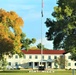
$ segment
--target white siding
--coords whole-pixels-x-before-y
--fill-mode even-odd
[[[53,59],[54,61],[54,56],[57,56],[57,58],[61,55],[63,54],[42,54],[44,55],[38,54],[25,54],[25,57],[27,58],[22,57],[21,59],[16,53],[15,55],[12,56],[14,57],[8,58],[7,57],[7,61],[10,62],[11,62],[11,64],[12,68],[16,67],[15,64],[17,61],[19,65],[25,68],[29,68],[27,67],[32,68],[34,66],[29,66],[29,62],[39,62],[41,61],[41,56],[44,56],[44,60],[49,60],[48,57],[50,56],[52,61]],[[55,67],[53,61],[52,64],[52,68],[54,68]],[[35,59],[35,57],[36,56],[39,58]],[[18,58],[15,58],[15,56],[18,56]],[[33,57],[30,59],[29,56]],[[34,63],[32,63],[32,64],[33,64]]]
[[[69,59],[69,55],[70,57],[71,55],[72,54],[69,53],[65,54],[65,57],[67,61],[67,66],[64,68],[69,69],[76,69],[75,62],[76,64],[76,61]],[[70,66],[69,64],[70,62]]]

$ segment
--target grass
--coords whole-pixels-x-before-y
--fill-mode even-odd
[[[69,72],[68,70],[64,71],[55,71],[54,73],[42,72],[33,72],[23,71],[19,71],[15,70],[17,71],[3,71],[5,72],[1,71],[0,70],[0,75],[43,75],[41,74],[46,75],[72,75],[72,71],[70,70]],[[76,71],[75,74],[76,75]]]

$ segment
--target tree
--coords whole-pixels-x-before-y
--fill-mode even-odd
[[[6,70],[6,67],[8,63],[7,63],[6,59],[2,59],[2,67],[3,71]]]
[[[67,67],[67,62],[68,62],[65,57],[66,56],[62,55],[61,56],[55,59],[54,62],[55,68],[57,68],[59,64],[59,68],[64,69],[65,67],[66,65]]]
[[[37,46],[37,48],[42,49],[44,48],[44,44],[43,46],[40,42]]]
[[[54,49],[58,49],[62,48],[66,50],[66,52],[69,52],[73,55],[71,56],[76,55],[76,0],[68,0],[70,1],[66,0],[58,0],[57,4],[59,5],[54,7],[54,13],[53,11],[52,16],[55,18],[52,20],[49,18],[48,17],[45,23],[48,29],[47,33],[46,31],[46,36],[48,40],[53,40]],[[76,60],[76,56],[72,59]]]
[[[48,49],[44,47],[44,44],[43,46],[40,42],[37,46],[38,49],[42,49],[45,50]]]
[[[25,49],[26,50],[30,49],[30,45],[35,43],[36,41],[36,39],[35,38],[29,39],[30,38],[25,38],[26,36],[23,32],[21,35],[21,42],[22,44],[21,49]]]
[[[1,40],[0,41],[0,60],[3,59],[5,52],[6,54],[10,52],[11,53],[12,53],[14,48],[13,41],[10,39],[5,38]]]
[[[23,22],[22,18],[17,15],[14,11],[11,11],[9,12],[2,9],[0,9],[0,58],[1,58],[5,57],[3,56],[4,54],[15,53],[20,53],[21,51],[21,41],[20,43],[21,36],[20,36],[22,32],[21,27],[23,26]]]
[[[58,63],[61,69],[62,69],[66,68],[64,67],[67,66],[68,61],[66,59],[64,55],[60,56],[57,60],[58,60]]]
[[[31,49],[29,50],[38,50],[40,49],[35,46],[33,46],[29,48]]]

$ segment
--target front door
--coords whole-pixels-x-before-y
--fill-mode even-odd
[[[48,68],[52,68],[52,66],[51,62],[48,62],[47,65]]]

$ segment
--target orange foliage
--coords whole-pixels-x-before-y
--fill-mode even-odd
[[[18,52],[18,53],[22,51],[19,50],[21,49],[21,42],[20,42],[21,36],[20,36],[22,32],[21,28],[23,26],[23,24],[24,23],[21,17],[18,16],[16,13],[16,12],[13,11],[8,12],[2,9],[0,9],[0,45],[1,45],[1,42],[3,44],[3,46],[6,46],[9,47],[9,46],[7,46],[8,45],[11,44],[11,46],[14,46],[14,49],[13,49],[14,51],[13,52]],[[4,49],[4,53],[7,50],[3,48],[0,46],[1,48],[0,48],[0,52],[2,49]],[[10,30],[10,26],[13,29],[14,32],[13,32]],[[7,45],[4,44],[7,43],[6,41],[10,42]],[[10,51],[12,49],[8,48],[9,50]],[[2,40],[5,40],[2,42]],[[4,42],[6,42],[4,43]],[[13,44],[13,45],[12,44]]]
[[[29,49],[31,50],[40,50],[36,47],[34,46]]]
[[[22,18],[19,17],[15,19],[16,26],[17,25],[23,26],[23,22]]]

